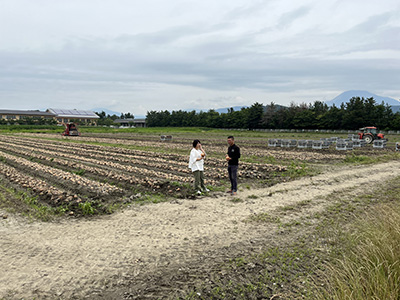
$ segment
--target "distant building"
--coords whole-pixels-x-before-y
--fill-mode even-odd
[[[146,127],[146,123],[145,119],[135,119],[129,118],[127,119],[118,119],[114,120],[114,124],[118,124],[123,127],[130,127],[134,126],[135,127]]]
[[[53,119],[57,116],[54,113],[46,111],[46,112],[41,111],[37,110],[0,110],[0,119],[6,120],[11,122],[12,121],[22,120],[28,118],[34,118]]]
[[[95,113],[91,111],[83,110],[71,109],[73,110],[67,109],[57,109],[49,108],[46,112],[54,114],[56,119],[58,123],[62,123],[77,122],[88,124],[97,125],[97,121],[100,117]]]
[[[138,119],[134,119],[135,127],[144,127],[142,128],[146,127],[146,120],[145,118],[142,118]]]
[[[33,110],[0,110],[0,120],[6,120],[9,122],[21,120],[28,118],[39,119],[52,119],[56,120],[58,124],[74,122],[78,122],[84,124],[97,125],[97,120],[101,118],[92,111],[72,109],[56,109],[50,108],[45,111]],[[120,126],[124,126],[128,127],[132,126],[139,127],[146,127],[146,119],[135,119],[117,119],[113,122],[116,124],[120,124]]]
[[[126,119],[116,119],[114,120],[114,124],[116,124],[122,127],[130,127],[134,126],[134,119],[130,118]]]

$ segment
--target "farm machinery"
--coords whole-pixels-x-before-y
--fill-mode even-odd
[[[62,134],[64,136],[79,136],[81,135],[79,131],[78,130],[77,125],[74,123],[64,123],[65,130],[64,131]]]
[[[358,133],[359,139],[362,139],[368,144],[372,143],[375,139],[376,140],[384,139],[384,134],[380,133],[376,127],[362,127],[364,128],[360,128]]]

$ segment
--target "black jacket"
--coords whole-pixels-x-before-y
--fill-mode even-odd
[[[239,163],[239,159],[241,155],[240,154],[240,148],[235,144],[233,145],[228,147],[228,150],[227,155],[232,159],[228,161],[228,165],[238,165]]]

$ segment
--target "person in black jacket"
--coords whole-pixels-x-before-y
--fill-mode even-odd
[[[240,149],[235,143],[234,137],[233,136],[229,136],[227,140],[228,144],[229,144],[228,151],[226,157],[227,162],[228,160],[228,171],[229,177],[231,184],[231,190],[228,191],[228,193],[232,193],[230,194],[235,195],[237,194],[237,174],[239,162],[240,154]]]

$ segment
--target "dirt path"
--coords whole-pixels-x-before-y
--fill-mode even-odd
[[[124,274],[133,277],[157,271],[164,266],[174,263],[186,264],[195,259],[205,251],[212,250],[216,251],[237,243],[251,243],[252,239],[265,233],[265,228],[241,221],[253,214],[271,211],[279,207],[310,199],[313,207],[316,211],[329,200],[327,196],[335,192],[361,192],[371,182],[377,183],[399,175],[400,162],[390,162],[378,165],[336,168],[315,177],[276,185],[271,188],[243,191],[237,197],[243,201],[232,201],[232,197],[221,194],[217,197],[205,197],[194,200],[178,200],[167,203],[132,207],[114,215],[87,220],[69,220],[58,223],[27,223],[11,216],[0,221],[0,298],[12,299],[29,298],[34,296],[67,299],[72,297],[83,298],[95,290],[100,290],[114,278],[123,278]]]

